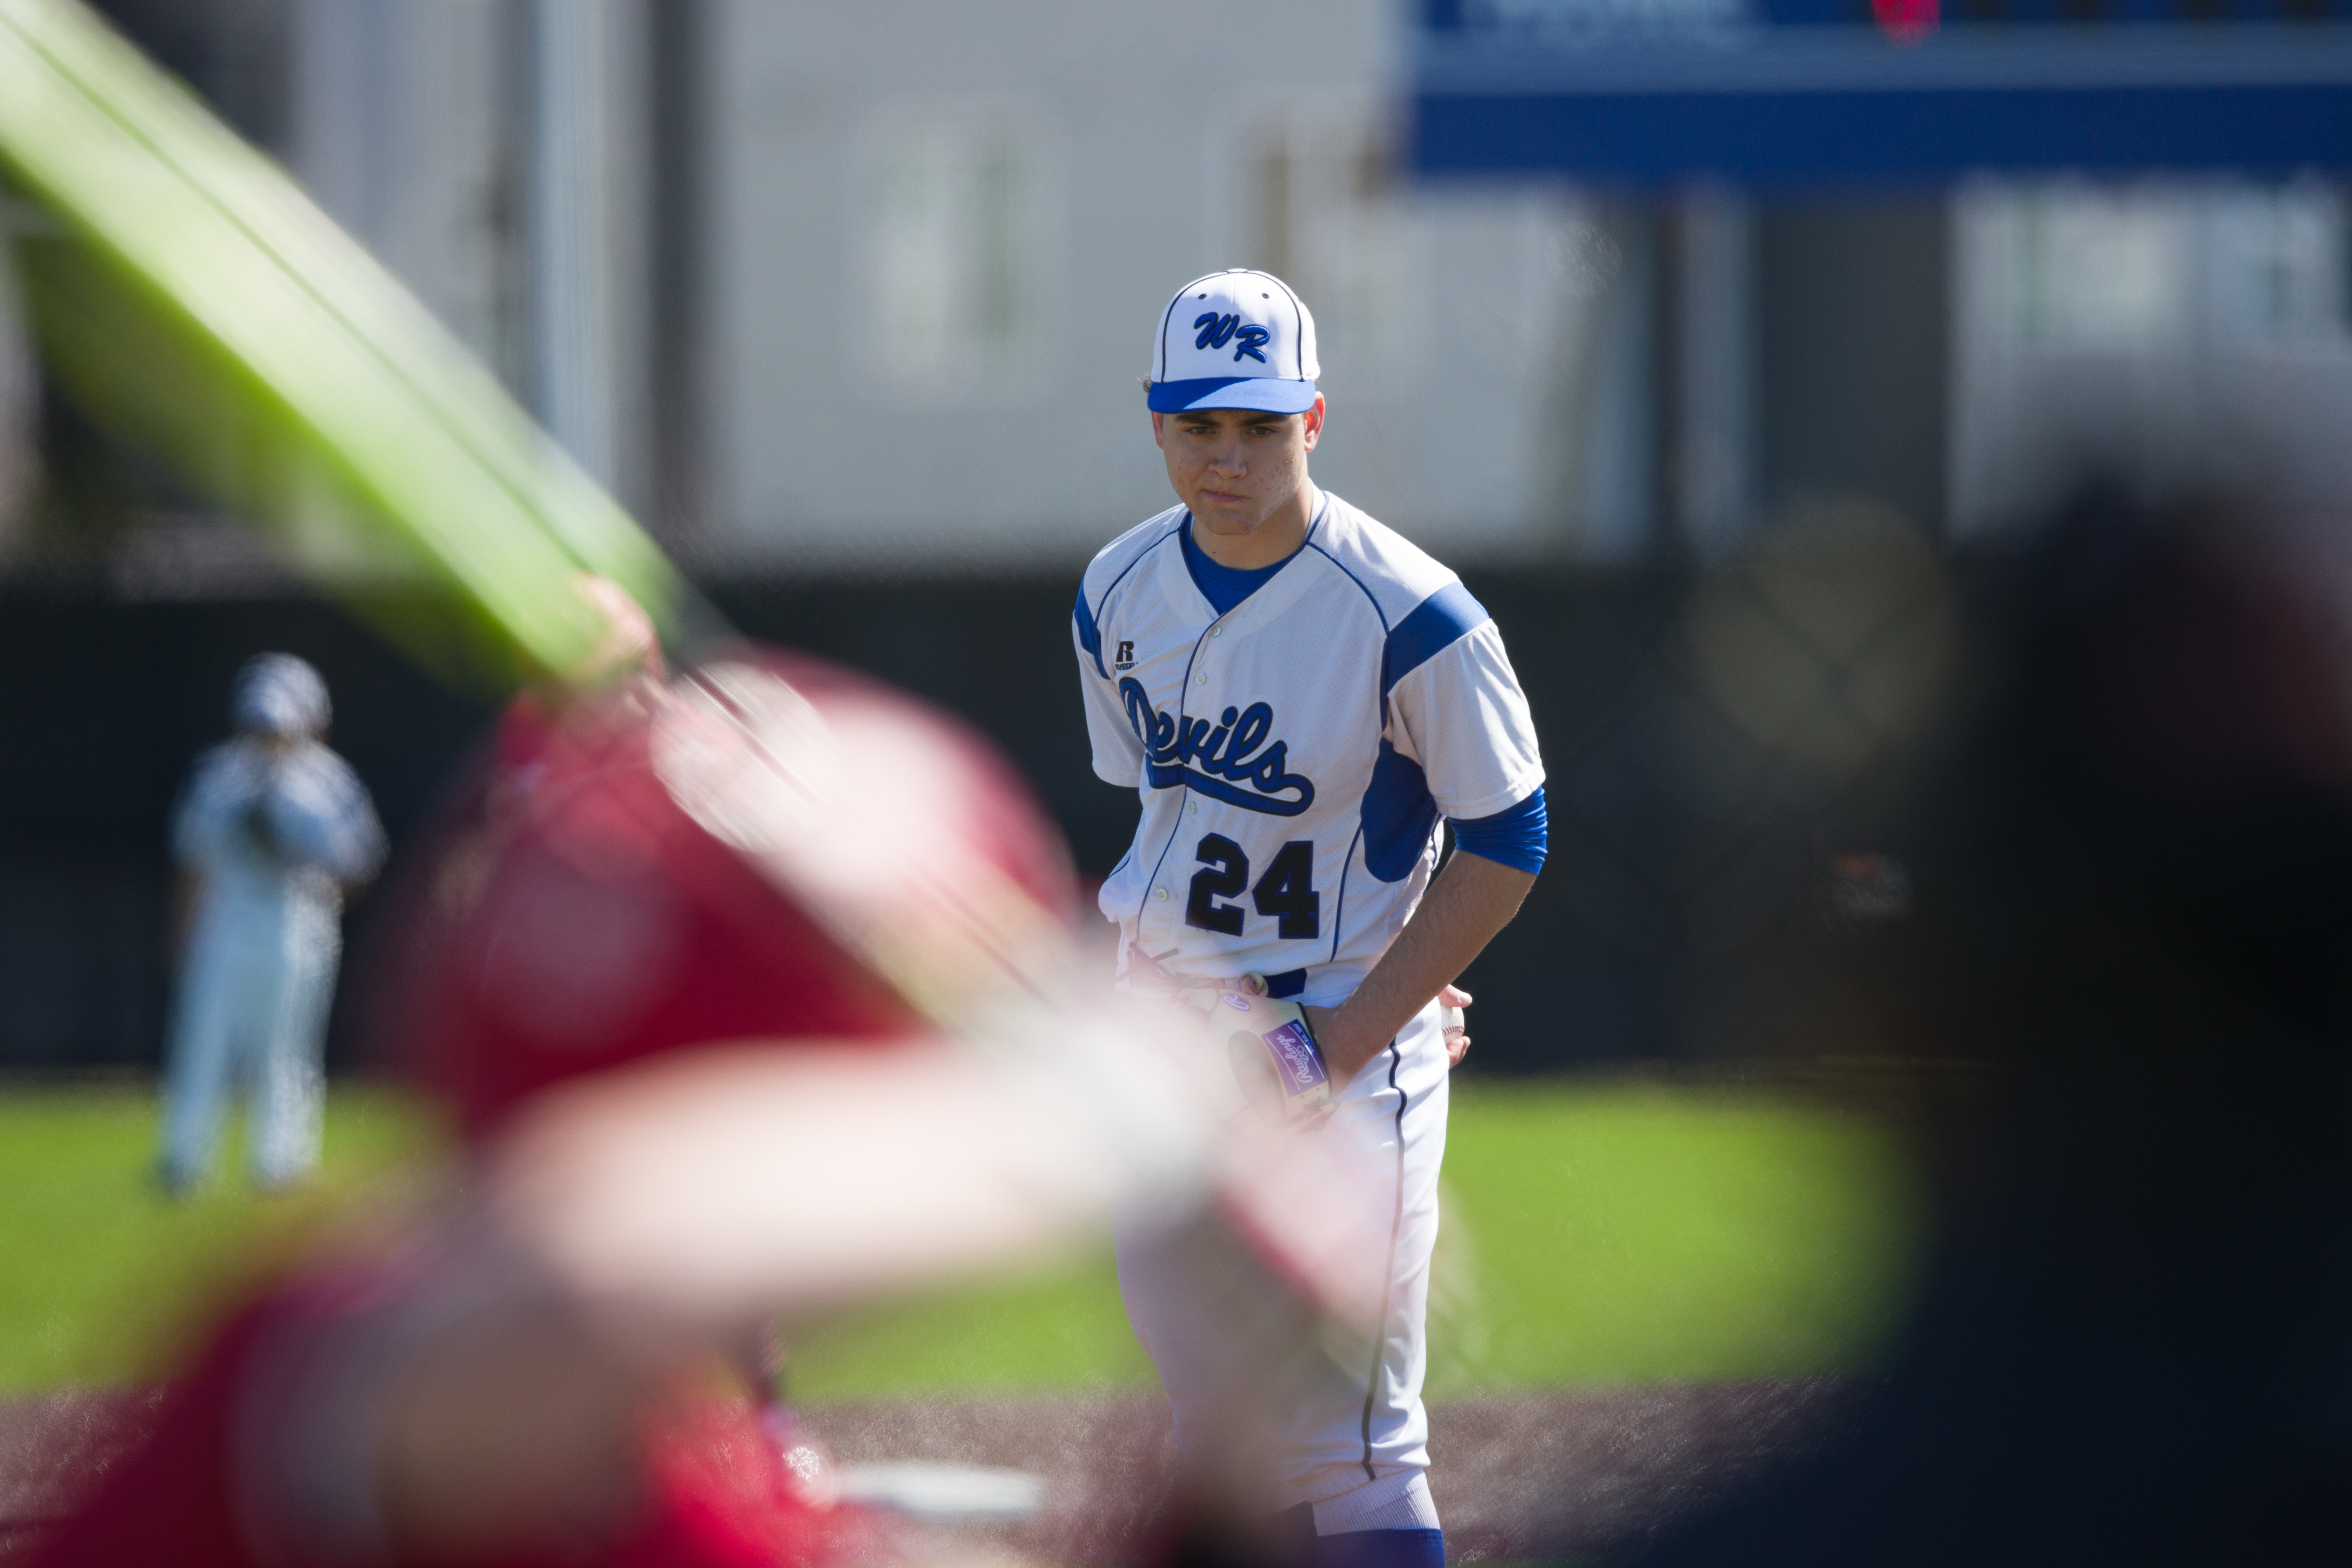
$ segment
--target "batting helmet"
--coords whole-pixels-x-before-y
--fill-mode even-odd
[[[508,718],[494,773],[445,837],[427,875],[425,941],[410,948],[407,1033],[469,1134],[493,1130],[522,1100],[556,1082],[692,1045],[809,1037],[888,1040],[943,1021],[1018,975],[1030,953],[1066,942],[1075,900],[1066,850],[1021,780],[988,742],[951,718],[874,681],[813,659],[759,651],[705,665],[658,689],[589,700],[551,720],[523,705]]]

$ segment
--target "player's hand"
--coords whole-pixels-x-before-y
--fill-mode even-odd
[[[1361,1042],[1349,1031],[1347,1007],[1328,1008],[1307,1005],[1301,1008],[1329,1067],[1335,1086],[1347,1080],[1389,1044],[1385,1037]],[[1472,1042],[1466,1032],[1447,1032],[1446,1040],[1450,1068],[1460,1065]],[[1446,984],[1436,998],[1442,1007],[1459,1010],[1471,1003],[1471,994],[1455,985]],[[1447,1022],[1459,1026],[1458,1016]]]
[[[1459,1067],[1468,1053],[1472,1041],[1461,1018],[1461,1011],[1473,1002],[1472,994],[1456,985],[1449,984],[1442,988],[1437,999],[1442,1008],[1446,1010],[1444,1029],[1450,1068]]]

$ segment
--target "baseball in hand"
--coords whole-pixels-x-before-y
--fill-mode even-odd
[[[1438,998],[1442,1010],[1442,1026],[1450,1068],[1459,1067],[1468,1053],[1472,1041],[1466,1031],[1463,1009],[1472,1003],[1472,994],[1455,985],[1448,984],[1442,989]]]

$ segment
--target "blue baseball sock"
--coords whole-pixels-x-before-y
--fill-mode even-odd
[[[1444,1568],[1444,1531],[1439,1528],[1372,1530],[1319,1536],[1315,1546],[1314,1568]]]

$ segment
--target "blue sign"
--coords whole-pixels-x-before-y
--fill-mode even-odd
[[[2352,0],[2294,0],[2231,12],[2200,0],[1971,1],[1968,15],[1940,14],[1937,0],[1427,0],[1414,43],[1413,166],[1423,174],[1559,174],[1603,183],[1646,184],[1708,177],[1760,185],[1938,183],[1976,170],[2233,170],[2262,174],[2352,168]]]

